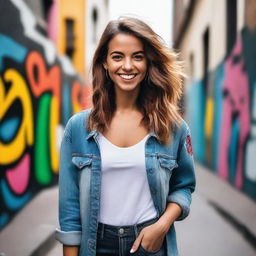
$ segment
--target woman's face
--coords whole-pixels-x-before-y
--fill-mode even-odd
[[[144,78],[147,70],[147,62],[145,54],[143,45],[140,39],[132,35],[124,34],[118,34],[110,40],[108,47],[108,51],[106,60],[104,64],[104,68],[108,70],[109,76],[113,82],[116,90],[127,91],[139,90],[139,86],[141,82]]]

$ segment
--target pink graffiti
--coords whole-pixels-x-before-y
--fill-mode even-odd
[[[6,174],[7,180],[10,186],[15,193],[20,194],[24,193],[28,185],[29,179],[30,161],[30,157],[27,153],[21,160],[17,166],[11,169],[7,170]]]
[[[242,47],[242,42],[240,38],[236,43],[231,55],[227,60],[225,64],[225,76],[223,88],[224,97],[223,100],[223,113],[221,127],[220,149],[218,167],[220,176],[225,179],[229,178],[228,177],[228,155],[230,142],[231,138],[232,120],[232,115],[235,113],[239,122],[239,129],[238,150],[236,166],[236,176],[235,185],[238,189],[242,187],[243,180],[243,176],[244,146],[250,129],[249,92],[249,87],[247,75],[243,69],[244,63],[241,55]],[[239,55],[241,59],[237,60],[237,63],[234,63],[235,58],[238,58]]]

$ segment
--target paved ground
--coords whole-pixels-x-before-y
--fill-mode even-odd
[[[201,166],[197,165],[197,191],[194,193],[190,216],[185,220],[181,222],[176,222],[177,236],[181,256],[199,256],[203,255],[212,256],[256,256],[256,251],[252,244],[256,244],[255,240],[256,234],[256,202],[251,200],[246,196],[237,191]],[[44,191],[31,201],[21,212],[0,234],[0,252],[5,252],[6,256],[62,256],[62,246],[54,240],[53,231],[57,223],[57,187]],[[250,244],[244,237],[245,235],[250,238]],[[223,210],[222,215],[217,209]]]
[[[30,256],[33,252],[39,248],[42,243],[48,240],[51,235],[57,224],[57,217],[58,191],[57,187],[55,187],[50,189],[46,189],[37,196],[28,204],[20,212],[1,232],[0,235],[0,256],[2,251],[4,256]]]
[[[193,199],[193,203],[191,207],[191,213],[189,217],[182,222],[177,222],[176,226],[178,242],[181,256],[199,256],[203,255],[212,256],[255,256],[256,252],[246,241],[239,232],[216,211],[201,194],[196,193]]]

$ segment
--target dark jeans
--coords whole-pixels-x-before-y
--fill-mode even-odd
[[[166,256],[166,250],[164,244],[160,249],[155,252],[146,251],[141,245],[135,253],[130,254],[131,248],[136,238],[139,234],[141,230],[145,227],[150,225],[157,221],[157,219],[153,219],[136,225],[130,226],[113,226],[99,223],[97,236],[97,256]]]

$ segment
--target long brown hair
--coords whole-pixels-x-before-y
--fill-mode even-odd
[[[139,19],[127,17],[122,17],[117,20],[109,22],[102,35],[97,48],[95,52],[93,60],[92,73],[93,97],[92,95],[93,108],[89,117],[89,121],[87,126],[89,130],[95,129],[102,132],[107,128],[111,121],[116,108],[115,103],[115,95],[113,83],[108,76],[103,66],[107,56],[109,41],[116,35],[121,33],[133,35],[142,41],[148,65],[147,73],[140,86],[140,92],[137,101],[137,105],[143,116],[142,122],[149,130],[155,132],[160,142],[168,144],[173,125],[181,123],[181,117],[178,108],[178,102],[182,94],[182,79],[183,75],[181,66],[177,59],[177,54],[167,47],[165,45],[160,37],[145,23]]]

